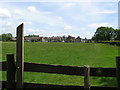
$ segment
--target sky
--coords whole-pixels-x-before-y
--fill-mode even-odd
[[[2,32],[0,33],[12,33],[15,37],[16,35],[16,27],[22,23],[24,23],[24,35],[35,34],[41,36],[49,37],[52,36],[61,36],[66,35],[66,36],[70,35],[75,37],[79,36],[82,38],[92,38],[97,28],[101,26],[105,26],[112,27],[116,29],[118,28],[118,2],[0,2],[0,24],[2,28],[0,29]]]

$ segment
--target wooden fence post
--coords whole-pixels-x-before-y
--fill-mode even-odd
[[[23,77],[24,71],[24,33],[23,32],[24,26],[23,22],[22,24],[17,27],[17,42],[16,46],[17,44],[16,49],[16,58],[17,72],[17,79],[16,77],[17,81],[17,88],[23,88],[24,80],[23,82],[24,76]]]
[[[11,88],[15,89],[15,72],[16,70],[14,58],[14,54],[11,54],[7,55],[7,65],[6,63],[7,67],[7,90],[9,89],[13,90]]]
[[[117,81],[118,89],[116,90],[120,90],[120,56],[117,56],[116,59],[116,69]]]
[[[90,75],[90,66],[84,66],[84,90],[90,90],[90,79],[89,81]]]

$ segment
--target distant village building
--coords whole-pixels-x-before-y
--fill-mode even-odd
[[[47,38],[43,37],[26,37],[25,40],[27,42],[48,42]]]
[[[55,36],[49,38],[49,42],[62,42],[62,37],[53,37]]]
[[[25,40],[27,42],[39,42],[40,41],[40,37],[26,37]]]
[[[48,42],[48,39],[45,37],[40,37],[40,42]]]
[[[75,40],[75,42],[81,42],[81,39],[79,35]]]
[[[68,36],[66,40],[66,42],[75,42],[75,37],[69,36]]]
[[[56,36],[50,37],[25,37],[25,39],[23,39],[27,42],[73,42],[86,43],[90,43],[93,41],[91,39],[87,39],[86,37],[83,39],[79,37],[81,36],[79,36],[76,38],[69,35],[68,37],[64,36],[62,37],[58,36],[54,37]],[[17,39],[15,38],[10,39],[13,40],[13,41]]]
[[[87,38],[85,36],[85,39],[81,39],[82,44],[83,43],[87,43]]]

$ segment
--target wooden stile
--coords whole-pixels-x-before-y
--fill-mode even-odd
[[[84,90],[90,90],[90,78],[89,80],[90,76],[90,66],[84,66]]]
[[[17,49],[16,54],[16,58],[17,72],[17,79],[16,77],[17,81],[17,88],[23,88],[24,78],[23,79],[24,75],[23,77],[24,69],[24,33],[23,32],[24,26],[23,22],[22,24],[17,27],[17,44],[16,42],[17,47],[16,45],[17,48],[16,51]]]
[[[120,56],[119,56],[117,57],[116,58],[116,68],[117,80],[118,90],[120,90]]]
[[[15,89],[15,71],[16,71],[14,58],[14,54],[9,54],[11,55],[7,55],[7,65],[6,63],[7,67],[7,90],[9,90],[11,88]]]

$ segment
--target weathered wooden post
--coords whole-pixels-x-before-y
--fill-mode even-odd
[[[90,66],[84,66],[84,90],[90,90]]]
[[[23,77],[24,71],[24,33],[23,32],[24,28],[24,24],[23,23],[17,27],[17,37],[16,50],[16,59],[17,73],[17,77],[16,78],[17,82],[16,85],[17,83],[17,88],[23,88],[24,80],[23,82],[24,79],[24,75]]]
[[[116,69],[117,81],[118,89],[116,90],[120,90],[120,56],[117,56],[116,59]]]
[[[16,70],[14,58],[14,54],[11,54],[7,55],[7,65],[6,63],[7,67],[7,90],[8,90],[12,88],[13,89],[15,89],[15,72]]]

